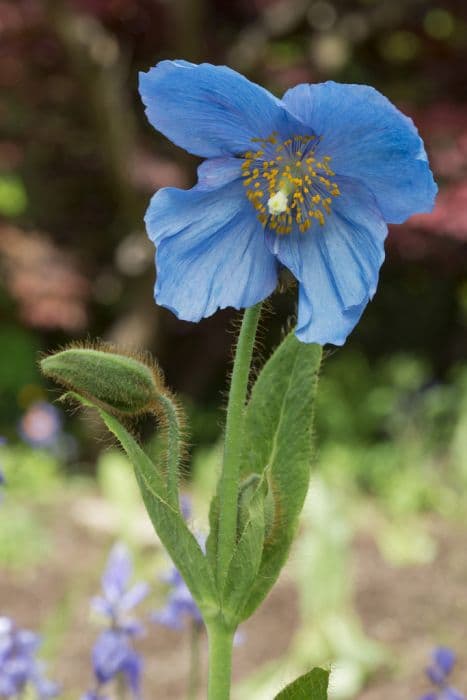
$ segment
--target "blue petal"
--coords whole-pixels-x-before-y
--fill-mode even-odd
[[[454,651],[446,647],[438,647],[433,653],[433,660],[442,671],[446,675],[450,674],[456,661],[456,657]]]
[[[148,595],[149,591],[149,585],[144,582],[140,582],[135,584],[132,588],[123,594],[121,598],[119,608],[121,612],[129,610],[136,606]]]
[[[445,674],[436,664],[431,666],[427,667],[425,671],[428,678],[433,684],[441,687],[445,682]]]
[[[116,602],[124,592],[132,573],[132,564],[130,555],[125,545],[121,543],[117,543],[111,550],[105,572],[102,577],[102,588],[109,602]]]
[[[466,700],[466,696],[461,693],[452,687],[447,687],[449,688],[444,689],[439,697],[439,700]]]
[[[240,177],[240,172],[241,162],[238,158],[231,157],[215,158],[204,160],[197,169],[198,178],[197,189],[208,189],[210,190],[217,189],[234,181]]]
[[[94,672],[96,677],[100,683],[106,683],[117,675],[122,669],[130,649],[126,638],[124,634],[117,630],[110,629],[101,633],[94,646],[92,653]]]
[[[361,179],[372,191],[387,222],[400,223],[414,213],[431,211],[437,190],[431,173],[422,141],[411,119],[402,114],[390,101],[373,88],[363,85],[339,84],[332,81],[313,85],[301,84],[285,93],[283,100],[292,113],[315,130],[322,138],[320,147],[321,154],[332,156],[331,167],[337,174]]]
[[[384,259],[384,242],[387,232],[387,227],[371,193],[360,183],[351,179],[339,178],[341,195],[333,200],[331,214],[326,218],[324,227],[316,223],[304,234],[295,229],[290,235],[277,235],[269,231],[268,242],[271,249],[282,263],[292,271],[299,283],[299,300],[297,337],[304,342],[329,343],[341,346],[360,318],[365,307],[376,291],[380,266]]]
[[[145,105],[148,118],[152,125],[175,143],[196,155],[204,157],[213,157],[242,153],[252,148],[251,138],[266,137],[276,131],[288,138],[291,132],[301,133],[303,127],[285,108],[281,101],[264,89],[227,67],[207,64],[197,65],[183,61],[162,61],[146,73],[140,73],[140,94]]]
[[[277,262],[266,246],[264,232],[246,198],[242,181],[237,181],[215,190],[211,190],[195,187],[187,191],[170,188],[159,190],[152,200],[145,218],[149,236],[156,245],[157,280],[155,290],[156,303],[171,309],[180,319],[195,321],[211,315],[219,308],[234,307],[238,309],[253,305],[271,294],[277,283]]]
[[[125,676],[128,687],[131,691],[134,698],[138,700],[140,696],[141,675],[143,663],[141,658],[135,651],[130,651],[127,656],[123,664],[121,669]]]
[[[152,621],[163,626],[176,631],[182,631],[185,627],[184,620],[178,609],[169,604],[162,610],[154,612],[151,616]]]
[[[116,614],[116,609],[118,601],[114,601],[110,603],[107,599],[100,596],[96,596],[91,601],[91,609],[100,615],[111,618]]]

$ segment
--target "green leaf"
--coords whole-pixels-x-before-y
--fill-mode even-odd
[[[236,625],[242,618],[242,610],[248,597],[249,592],[257,576],[261,561],[265,531],[265,502],[267,486],[265,479],[253,474],[247,481],[240,493],[238,510],[239,518],[239,531],[238,540],[229,567],[223,592],[223,614],[227,622]]]
[[[328,696],[327,689],[328,691],[329,671],[319,668],[315,668],[306,674],[299,677],[285,688],[276,696],[275,700],[327,700]]]
[[[260,568],[243,613],[244,618],[250,616],[269,592],[287,558],[298,524],[298,520],[308,488],[312,458],[312,428],[313,410],[322,351],[321,345],[299,343],[294,334],[289,334],[265,365],[252,391],[245,418],[245,431],[242,471],[244,479],[253,473],[262,474],[266,469],[270,493],[273,497],[272,524],[268,524]]]
[[[167,489],[162,474],[141,447],[116,418],[98,407],[101,418],[120,443],[134,467],[136,476],[146,508],[156,531],[192,594],[205,619],[215,616],[219,610],[218,597],[211,568],[197,541],[187,526],[179,511],[167,501]],[[96,408],[92,403],[73,393],[70,395],[86,406]]]

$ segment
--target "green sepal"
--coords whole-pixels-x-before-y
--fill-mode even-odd
[[[266,479],[256,474],[248,478],[239,493],[238,516],[239,525],[237,541],[227,574],[222,595],[223,616],[227,623],[235,626],[243,619],[242,611],[252,586],[258,574],[262,556],[265,533],[265,504],[267,493],[267,486]]]
[[[276,580],[287,558],[298,524],[298,518],[303,506],[309,483],[312,458],[312,422],[318,375],[322,354],[322,346],[300,343],[294,334],[289,334],[264,366],[253,388],[245,416],[242,467],[242,475],[245,480],[249,475],[266,473],[270,495],[274,503],[272,512],[273,522],[268,527],[259,570],[243,612],[244,619],[249,617],[266,596]]]
[[[329,671],[319,668],[314,669],[298,678],[281,691],[273,700],[327,700],[328,696]]]
[[[216,616],[220,608],[213,575],[208,561],[179,511],[167,501],[167,489],[162,474],[142,448],[116,418],[77,394],[71,392],[64,397],[70,397],[91,408],[95,408],[109,430],[114,434],[133,465],[145,506],[157,534],[186,583],[206,621]]]
[[[89,348],[71,348],[43,358],[40,363],[42,372],[48,377],[107,411],[123,414],[134,415],[149,410],[160,393],[157,373],[149,366],[132,357],[104,350]]]

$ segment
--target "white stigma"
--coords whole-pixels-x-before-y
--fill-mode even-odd
[[[268,208],[270,215],[278,215],[283,213],[286,211],[288,204],[288,198],[286,194],[280,189],[277,193],[270,197],[267,203]]]

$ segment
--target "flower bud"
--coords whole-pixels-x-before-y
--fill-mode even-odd
[[[40,365],[44,375],[95,404],[112,413],[128,415],[135,415],[152,411],[161,394],[167,392],[163,385],[159,371],[156,367],[138,358],[110,351],[105,349],[72,347],[42,359]]]

